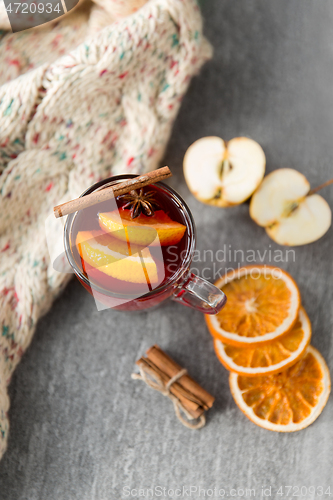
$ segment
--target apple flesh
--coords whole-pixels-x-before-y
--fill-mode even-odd
[[[257,188],[264,177],[266,162],[265,155],[261,147],[257,142],[245,137],[234,138],[227,143],[218,137],[204,137],[193,143],[188,149],[184,158],[184,175],[188,186],[193,195],[201,202],[221,207],[226,207],[240,204],[247,200]]]
[[[265,227],[268,235],[279,245],[296,246],[307,244],[316,241],[326,233],[331,225],[332,215],[330,207],[322,197],[316,194],[310,194],[310,184],[304,175],[294,169],[280,169],[268,174],[252,198],[250,205],[250,217],[259,225]]]

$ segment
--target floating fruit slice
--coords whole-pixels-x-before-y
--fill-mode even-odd
[[[214,284],[225,293],[228,299],[226,305],[222,311],[216,315],[205,316],[207,325],[211,334],[224,343],[241,346],[248,346],[261,342],[269,342],[289,331],[297,320],[301,302],[299,290],[296,284],[289,274],[281,269],[268,266],[250,266],[230,271]]]
[[[186,226],[174,221],[162,210],[157,211],[154,216],[147,216],[143,214],[132,220],[130,210],[121,209],[113,211],[99,214],[99,223],[101,228],[105,231],[113,234],[118,239],[124,241],[128,241],[132,244],[142,245],[146,246],[150,245],[155,246],[159,244],[163,246],[172,245],[176,245],[182,238],[186,230]]]
[[[273,375],[256,377],[245,377],[231,372],[229,380],[231,392],[236,403],[243,413],[253,422],[259,426],[269,430],[283,432],[291,432],[303,429],[312,423],[319,416],[326,404],[329,396],[331,384],[329,370],[323,358],[315,348],[309,346],[303,357],[294,365],[281,373]]]
[[[280,337],[267,344],[256,344],[246,347],[238,347],[222,343],[220,340],[214,339],[214,346],[217,356],[221,362],[227,369],[240,375],[249,376],[256,376],[277,373],[296,363],[301,358],[310,342],[311,336],[311,323],[304,309],[301,307],[297,321],[291,330]]]
[[[108,234],[101,231],[81,231],[77,234],[76,245],[83,260],[93,267],[106,274],[112,277],[123,281],[135,283],[158,283],[158,278],[157,267],[147,247],[143,248],[136,245],[129,245],[125,242],[120,241]]]
[[[190,190],[198,200],[208,204],[224,207],[240,204],[250,197],[264,177],[266,161],[265,155],[261,147],[257,142],[245,137],[235,138],[226,143],[220,137],[204,137],[193,143],[186,152],[183,163],[185,179]]]
[[[250,205],[250,217],[259,225],[265,227],[268,235],[278,244],[290,246],[302,245],[316,241],[326,233],[331,225],[332,216],[330,207],[322,197],[316,194],[310,194],[310,184],[303,174],[293,169],[280,169],[274,171],[267,176],[253,196]]]

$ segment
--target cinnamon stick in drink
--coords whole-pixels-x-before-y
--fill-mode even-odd
[[[70,201],[54,207],[54,214],[56,218],[58,218],[94,205],[107,200],[127,193],[133,190],[139,189],[148,185],[156,183],[170,177],[172,174],[169,168],[166,166],[135,178],[126,180],[112,186],[94,192],[90,194]]]

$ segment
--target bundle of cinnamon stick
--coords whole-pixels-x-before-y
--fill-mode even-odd
[[[147,350],[146,357],[141,357],[136,363],[143,372],[160,384],[169,390],[171,394],[177,398],[182,408],[184,408],[193,419],[199,418],[207,410],[212,407],[215,398],[205,390],[186,373],[186,371],[171,358],[158,346],[154,345]],[[176,377],[176,380],[170,384],[167,383]],[[176,375],[184,372],[178,379]]]

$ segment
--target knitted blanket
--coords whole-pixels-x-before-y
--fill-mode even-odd
[[[164,152],[180,103],[192,77],[211,54],[210,46],[203,38],[201,16],[195,0],[151,0],[133,15],[114,22],[108,5],[121,0],[99,0],[97,5],[85,3],[58,22],[16,34],[2,32],[0,43],[0,200],[0,458],[6,449],[9,426],[7,414],[9,407],[7,389],[12,373],[30,342],[38,320],[49,308],[68,280],[68,276],[54,270],[48,254],[44,224],[54,205],[75,198],[90,185],[105,177],[122,172],[139,172],[156,168]]]

